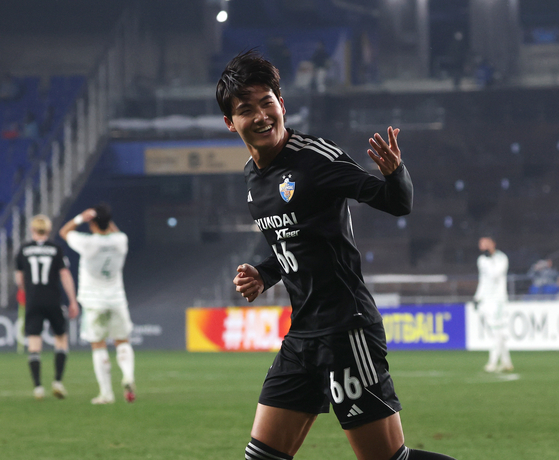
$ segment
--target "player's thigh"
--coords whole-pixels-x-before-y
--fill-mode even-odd
[[[266,375],[258,401],[262,405],[310,414],[328,413],[329,409],[329,401],[323,389],[323,376],[319,367],[314,365],[316,358],[316,339],[304,339],[287,336],[284,340],[280,349]]]
[[[328,412],[329,408],[329,402],[322,388],[322,373],[313,366],[305,365],[315,361],[316,340],[295,338],[288,336],[284,340],[280,349],[268,371],[262,387],[252,432],[252,437],[279,451],[293,456],[301,445],[318,414]]]
[[[328,397],[343,429],[350,429],[392,416],[402,409],[395,392],[386,357],[386,341],[382,323],[377,323],[363,328],[337,333],[324,338],[321,353],[324,358],[324,390]]]
[[[110,337],[116,340],[123,340],[128,338],[132,331],[133,327],[129,312],[127,303],[123,302],[115,305],[111,305],[111,315],[108,327]]]
[[[503,308],[503,304],[498,302],[492,302],[487,301],[481,303],[479,310],[484,317],[487,325],[493,332],[494,335],[500,332],[506,326]]]
[[[374,421],[344,431],[356,455],[358,460],[390,460],[393,456],[404,443],[404,437],[399,414],[396,413],[388,417]]]
[[[31,353],[40,353],[42,350],[42,339],[40,335],[28,335],[27,338],[28,342],[27,343],[28,352]]]
[[[59,335],[55,335],[54,340],[54,345],[55,349],[60,350],[67,350],[68,348],[68,337],[67,333],[64,333]]]
[[[103,342],[109,335],[109,324],[111,316],[111,312],[109,309],[98,306],[89,305],[82,303],[82,312],[80,328],[80,337],[90,343]]]
[[[278,451],[294,456],[302,444],[317,416],[318,415],[286,409],[258,404],[254,421],[251,433],[251,437]]]

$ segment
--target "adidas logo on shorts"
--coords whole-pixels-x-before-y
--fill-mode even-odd
[[[359,407],[354,404],[350,410],[346,417],[351,417],[362,414],[363,412]]]

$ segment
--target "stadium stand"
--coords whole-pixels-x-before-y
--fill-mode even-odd
[[[337,88],[320,95],[288,88],[284,93],[289,116],[306,113],[297,128],[333,139],[359,162],[374,170],[365,153],[369,136],[391,124],[402,128],[401,147],[415,184],[415,212],[401,219],[381,215],[351,203],[355,234],[364,257],[365,273],[445,273],[456,277],[475,273],[476,238],[485,231],[497,232],[501,247],[509,254],[512,272],[525,273],[532,263],[557,249],[559,222],[553,210],[559,206],[556,177],[559,173],[557,83],[550,83],[551,73],[543,86],[524,87],[513,82],[485,90],[463,84],[464,91],[456,91],[444,81],[433,79],[429,81],[393,80],[377,85]],[[71,158],[74,174],[78,169],[79,145],[86,143],[88,151],[103,149],[110,135],[117,142],[163,139],[223,139],[230,134],[200,127],[204,118],[223,124],[213,94],[216,82],[201,81],[210,74],[206,61],[184,59],[188,50],[178,51],[166,61],[157,51],[156,38],[138,33],[145,20],[132,15],[117,25],[110,45],[95,63],[90,59],[93,69],[87,80],[80,76],[49,76],[45,85],[45,77],[14,77],[23,90],[16,100],[0,102],[0,129],[9,139],[0,139],[0,214],[22,182],[34,169],[33,212],[39,210],[38,155],[55,155],[50,142],[57,140],[60,166]],[[167,275],[182,279],[195,279],[199,287],[204,282],[192,275],[191,266],[198,257],[205,257],[212,274],[224,271],[218,255],[227,260],[227,271],[235,266],[228,260],[238,252],[227,248],[237,241],[254,251],[242,254],[250,259],[263,249],[250,243],[252,233],[227,234],[230,223],[252,224],[243,201],[231,208],[224,208],[220,178],[203,178],[195,188],[201,225],[214,226],[205,235],[221,231],[221,241],[200,241],[200,247],[180,247],[185,254]],[[157,246],[152,246],[143,232],[132,237],[138,253],[131,276],[140,293],[151,289],[140,280],[150,278],[149,266],[155,264]],[[67,202],[58,219],[69,216],[79,200],[80,186],[97,191],[90,181],[64,191]],[[116,201],[134,202],[131,178],[116,177],[120,188],[112,188]],[[197,129],[172,131],[155,122],[162,117],[182,116]],[[22,127],[31,112],[40,128],[38,138],[21,138]],[[151,126],[144,132],[127,129],[106,129],[126,120]],[[193,38],[182,34],[183,23],[176,25],[169,43],[188,43]],[[218,207],[220,218],[215,222],[205,221],[208,208]],[[49,197],[53,194],[53,176],[56,168],[46,167]],[[66,55],[75,58],[88,54],[69,46]],[[5,219],[8,238],[5,244],[10,247],[11,219]],[[147,207],[156,205],[144,200],[141,216],[148,216]],[[93,49],[104,49],[105,43],[97,37]],[[244,187],[242,175],[235,177],[240,191]],[[60,181],[66,188],[68,180],[61,171]],[[175,288],[163,284],[161,289],[174,292]],[[191,75],[181,80],[173,72]],[[142,228],[147,222],[134,220],[135,225]],[[83,137],[84,125],[93,134]],[[211,55],[209,47],[196,53]],[[160,188],[172,188],[170,180]],[[82,118],[76,100],[82,103]],[[144,52],[140,63],[138,51]]]
[[[0,211],[10,200],[22,180],[31,169],[34,163],[40,159],[41,151],[62,121],[64,116],[83,89],[85,81],[84,76],[51,76],[47,92],[43,95],[39,90],[40,77],[22,77],[16,78],[17,85],[21,90],[21,95],[17,99],[8,101],[0,101],[0,131],[2,135],[0,142]],[[36,136],[26,137],[24,127],[30,113],[38,126]]]

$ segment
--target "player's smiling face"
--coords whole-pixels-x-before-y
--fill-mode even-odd
[[[231,132],[237,132],[246,145],[259,167],[266,166],[282,149],[289,137],[284,125],[284,116],[286,112],[282,98],[278,99],[270,88],[263,86],[254,86],[249,88],[247,96],[242,99],[233,98],[231,119],[224,117],[226,125]]]

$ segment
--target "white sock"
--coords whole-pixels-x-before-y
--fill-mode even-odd
[[[491,345],[491,347],[489,351],[489,359],[487,364],[491,367],[495,367],[497,366],[500,354],[500,348],[499,343],[498,341],[494,341]]]
[[[135,367],[134,352],[129,342],[125,342],[120,344],[116,347],[117,359],[118,364],[122,372],[123,376],[123,382],[128,383],[134,383],[134,365]]]
[[[501,339],[500,360],[502,366],[508,367],[512,367],[512,363],[509,350],[507,346],[506,341],[507,340],[505,336],[503,336],[499,339]]]
[[[108,352],[106,348],[97,348],[92,351],[94,371],[99,385],[101,396],[114,397],[114,394],[112,389],[111,372],[111,365]]]

